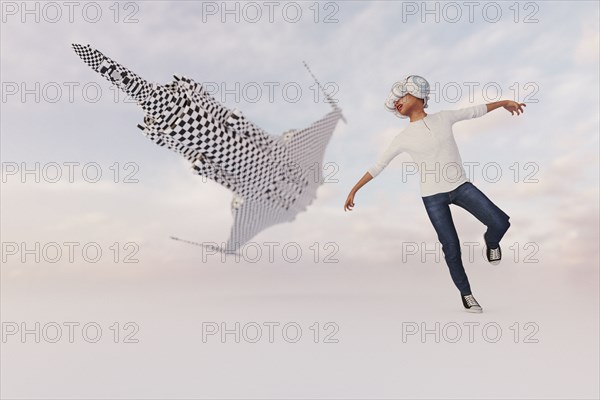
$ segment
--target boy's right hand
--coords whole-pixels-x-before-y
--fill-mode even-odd
[[[347,198],[344,208],[345,211],[349,210],[352,211],[352,207],[354,206],[354,199],[355,193],[351,191]]]

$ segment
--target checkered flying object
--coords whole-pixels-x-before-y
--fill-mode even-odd
[[[207,92],[203,86],[184,76],[175,76],[173,81],[164,85],[152,84],[88,45],[72,44],[74,50],[84,62],[136,101],[145,113],[144,124],[137,124],[146,137],[160,146],[166,147],[180,154],[188,160],[194,173],[204,176],[230,189],[234,194],[231,206],[234,221],[227,241],[224,246],[188,241],[175,237],[171,238],[217,250],[226,254],[237,253],[241,246],[269,226],[280,223],[293,221],[298,213],[305,210],[315,200],[318,187],[323,183],[322,166],[325,150],[339,119],[346,121],[341,110],[324,90],[305,63],[303,63],[317,83],[333,110],[304,129],[288,131],[280,136],[271,135],[247,119],[238,108],[229,109],[218,102]]]

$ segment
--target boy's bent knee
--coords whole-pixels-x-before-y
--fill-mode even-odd
[[[508,220],[510,219],[506,219],[503,226],[502,225],[502,229],[506,232],[509,228],[511,225],[510,221]]]

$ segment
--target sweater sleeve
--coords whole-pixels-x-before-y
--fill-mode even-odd
[[[373,178],[377,176],[397,155],[401,154],[405,150],[400,146],[399,134],[392,142],[385,151],[381,154],[377,160],[367,171]]]
[[[481,117],[487,113],[487,106],[484,102],[483,104],[476,105],[455,110],[446,110],[445,113],[446,117],[450,120],[451,124],[464,120],[469,119]]]

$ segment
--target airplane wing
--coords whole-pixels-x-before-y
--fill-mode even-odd
[[[322,164],[326,148],[339,120],[341,119],[341,112],[337,110],[333,110],[322,118],[314,122],[308,127],[301,130],[288,133],[288,138],[283,138],[287,143],[288,150],[293,161],[299,164],[304,169],[312,167],[313,169],[315,163],[319,162],[322,169]]]
[[[290,154],[291,161],[298,164],[300,168],[294,171],[299,174],[294,176],[295,180],[304,184],[304,188],[301,194],[287,210],[280,207],[273,207],[258,200],[245,201],[239,206],[239,198],[234,198],[232,202],[232,212],[234,216],[234,221],[225,250],[232,249],[236,251],[260,232],[273,225],[293,221],[298,213],[304,211],[315,200],[317,190],[324,181],[322,173],[325,150],[341,116],[340,111],[332,111],[324,117],[313,123],[309,127],[293,133],[285,138]]]
[[[293,221],[298,213],[305,210],[315,200],[317,190],[324,180],[322,175],[323,161],[326,148],[341,116],[340,110],[334,110],[308,127],[299,131],[288,133],[278,139],[284,141],[290,153],[291,160],[301,168],[294,170],[298,174],[294,178],[296,182],[301,182],[304,187],[300,194],[289,208],[278,207],[259,199],[246,199],[236,196],[232,199],[231,208],[234,219],[230,234],[225,246],[194,242],[174,237],[170,238],[213,249],[228,254],[234,253],[239,255],[238,250],[259,233],[265,229],[276,224]]]
[[[292,221],[295,217],[296,213],[278,207],[274,207],[267,203],[256,199],[244,200],[239,197],[234,197],[231,206],[234,221],[231,229],[229,238],[223,247],[217,243],[209,241],[202,243],[185,240],[177,237],[171,236],[172,239],[181,241],[200,246],[227,254],[234,254],[239,255],[239,249],[259,233],[270,226],[280,223]]]

